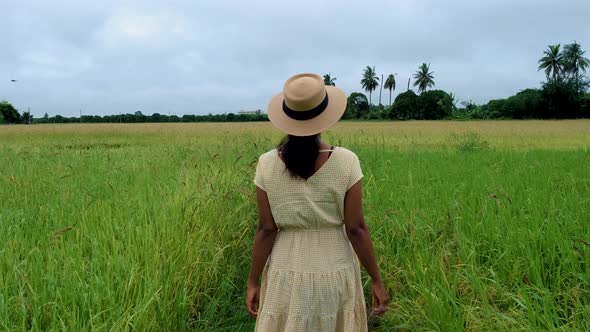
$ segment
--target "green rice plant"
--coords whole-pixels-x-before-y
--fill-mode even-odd
[[[465,133],[461,134],[451,133],[451,137],[457,150],[461,151],[468,152],[489,148],[489,143],[483,139],[479,134],[471,132],[472,133]]]
[[[244,292],[257,218],[253,182],[254,168],[258,155],[274,147],[281,137],[268,123],[200,124],[129,124],[0,126],[0,330],[189,331],[252,331],[254,323],[244,309]],[[380,266],[393,301],[385,317],[371,319],[372,331],[534,331],[539,330],[590,331],[590,139],[590,120],[570,121],[470,121],[343,122],[322,136],[328,142],[357,152],[364,172],[364,208]],[[366,294],[370,281],[363,272]]]

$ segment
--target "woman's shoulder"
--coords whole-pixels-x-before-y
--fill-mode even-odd
[[[275,148],[261,154],[259,157],[259,161],[265,162],[273,158],[278,154],[278,150]]]
[[[345,147],[339,146],[338,145],[337,150],[339,150],[339,153],[343,158],[348,159],[353,159],[358,158],[355,152]]]

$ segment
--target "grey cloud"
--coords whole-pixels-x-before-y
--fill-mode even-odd
[[[404,90],[408,79],[421,62],[431,63],[437,87],[453,92],[462,100],[481,102],[507,96],[525,88],[538,86],[543,77],[537,70],[536,62],[548,44],[577,41],[590,50],[590,24],[585,17],[590,10],[590,1],[572,0],[562,4],[544,0],[426,1],[318,1],[306,0],[285,3],[273,1],[139,1],[121,2],[112,0],[93,3],[62,0],[50,2],[37,0],[22,3],[0,4],[5,19],[0,22],[2,51],[0,55],[0,99],[7,99],[21,109],[30,107],[35,116],[50,114],[77,115],[81,108],[85,113],[100,114],[141,111],[179,114],[233,112],[243,108],[264,108],[269,98],[280,90],[283,82],[289,75],[303,71],[334,74],[338,85],[348,93],[362,90],[359,83],[362,70],[366,65],[375,65],[379,74],[397,73],[398,92]],[[17,84],[9,83],[12,78],[20,79]]]

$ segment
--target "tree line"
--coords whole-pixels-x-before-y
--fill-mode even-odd
[[[360,84],[369,97],[360,92],[352,92],[348,98],[347,110],[343,118],[352,119],[393,119],[402,120],[415,119],[419,120],[426,119],[434,120],[440,119],[554,119],[590,117],[590,96],[587,92],[590,84],[585,74],[590,62],[580,44],[576,42],[565,45],[562,49],[560,44],[548,46],[538,64],[538,70],[546,73],[546,81],[541,83],[541,87],[525,89],[508,98],[492,100],[480,106],[470,101],[463,101],[459,107],[454,94],[439,90],[428,90],[435,86],[434,75],[430,68],[430,64],[422,63],[413,76],[413,86],[417,87],[418,95],[410,87],[410,78],[406,91],[401,93],[391,103],[391,94],[396,88],[395,74],[389,74],[382,87],[390,94],[389,105],[382,105],[381,100],[381,92],[378,105],[372,103],[372,93],[382,85],[374,67],[368,66],[364,69]],[[325,84],[334,85],[336,78],[328,74],[324,76]]]
[[[382,74],[383,85],[380,91],[378,105],[374,105],[372,101],[372,95],[374,91],[381,87],[380,79],[377,74],[374,66],[366,66],[363,72],[360,84],[364,91],[368,93],[369,97],[360,92],[353,92],[348,96],[347,109],[343,117],[345,119],[394,119],[398,120],[417,119],[442,119],[451,117],[456,110],[456,101],[454,95],[441,90],[427,90],[435,86],[434,73],[430,68],[430,64],[422,63],[412,77],[414,78],[413,86],[418,88],[419,96],[410,88],[411,79],[408,79],[407,91],[399,94],[392,104],[392,95],[397,86],[395,74],[388,74],[386,80]],[[323,81],[327,85],[335,85],[336,78],[330,74],[326,74]],[[382,91],[383,87],[389,94],[389,105],[382,105]]]
[[[554,45],[549,45],[538,62],[538,71],[544,71],[547,80],[542,82],[540,89],[526,89],[519,92],[515,95],[505,99],[492,100],[484,105],[477,105],[467,101],[455,116],[459,118],[491,119],[498,118],[529,119],[527,118],[548,119],[585,118],[590,117],[590,94],[587,93],[590,82],[584,73],[590,64],[590,60],[584,56],[585,52],[578,42],[565,45],[562,49],[560,44]]]
[[[20,115],[14,107],[4,100],[0,103],[0,124],[4,123],[15,124],[29,124],[34,123],[38,124],[53,123],[163,123],[168,122],[172,123],[189,122],[243,122],[268,121],[267,115],[263,113],[247,114],[236,114],[232,113],[220,114],[194,115],[192,114],[179,116],[154,113],[151,115],[145,115],[139,111],[132,114],[128,113],[124,114],[99,116],[100,115],[83,115],[80,117],[65,117],[60,115],[50,116],[46,113],[42,118],[34,118],[28,111]],[[7,118],[3,117],[4,111],[11,116]]]
[[[523,90],[508,98],[492,100],[485,104],[479,105],[471,101],[464,101],[458,106],[454,94],[441,90],[431,90],[435,85],[435,76],[429,64],[422,63],[412,77],[418,94],[410,89],[411,77],[408,82],[406,91],[398,94],[392,103],[392,95],[396,89],[396,74],[388,74],[385,80],[383,74],[380,79],[374,67],[366,66],[359,84],[369,97],[360,92],[354,92],[349,95],[344,119],[392,119],[396,120],[477,119],[553,119],[590,117],[590,96],[587,92],[590,85],[586,72],[590,62],[580,44],[574,42],[561,48],[561,44],[549,45],[538,62],[538,70],[545,73],[546,81],[542,82],[540,88],[531,88]],[[59,115],[34,118],[28,110],[21,115],[10,103],[3,100],[0,104],[0,123],[124,123],[165,122],[229,122],[268,121],[267,115],[259,112],[255,114],[225,114],[185,115],[181,116],[156,113],[145,115],[140,113],[98,116],[99,115],[84,115],[80,117],[66,117]],[[324,75],[324,84],[335,86],[336,78],[330,73]],[[389,105],[382,105],[382,88],[389,92]],[[373,94],[379,87],[379,103],[375,106],[372,100]]]

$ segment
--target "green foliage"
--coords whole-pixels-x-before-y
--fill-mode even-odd
[[[465,103],[464,107],[453,113],[452,118],[458,119],[562,119],[586,117],[590,117],[590,112],[587,111],[587,103],[583,97],[578,92],[579,89],[585,90],[587,85],[582,76],[577,77],[579,78],[558,76],[557,79],[550,79],[546,82],[542,83],[542,89],[526,89],[521,91],[515,95],[505,99],[492,100],[483,106],[479,106],[472,103]]]
[[[391,101],[392,91],[394,91],[396,87],[396,84],[395,77],[393,74],[389,74],[385,82],[383,87],[388,90],[389,90],[389,106],[391,106]]]
[[[366,67],[363,73],[363,77],[361,81],[361,85],[365,91],[369,92],[369,104],[372,104],[371,98],[372,92],[373,91],[378,87],[379,87],[379,79],[375,71],[375,67],[366,66]]]
[[[590,60],[584,56],[585,52],[579,43],[575,42],[570,44],[565,45],[563,51],[560,51],[560,44],[548,46],[548,49],[544,51],[544,56],[538,62],[539,65],[538,70],[544,70],[547,77],[547,84],[562,85],[569,82],[564,82],[564,80],[573,80],[575,91],[580,94],[584,93],[587,84],[583,75],[590,64]]]
[[[363,115],[362,119],[369,120],[378,120],[387,119],[388,117],[388,113],[389,111],[387,107],[383,105],[371,105],[368,112]]]
[[[382,118],[382,111],[376,110],[378,111],[372,111],[367,113],[364,118],[366,120],[381,120]]]
[[[486,114],[485,118],[498,119],[500,119],[505,118],[504,114],[508,112],[506,108],[506,100],[504,99],[498,99],[496,100],[490,100],[487,104],[483,106],[483,113]]]
[[[329,86],[333,86],[337,85],[335,83],[336,79],[335,77],[331,77],[331,75],[330,73],[323,75],[324,83],[324,84]]]
[[[357,92],[353,92],[347,99],[347,108],[343,117],[345,119],[353,119],[351,118],[359,119],[365,115],[369,110],[369,103],[366,96],[364,94]]]
[[[20,115],[13,105],[6,101],[0,101],[0,114],[2,115],[4,123],[13,124],[20,123],[21,119]]]
[[[452,96],[444,91],[438,90],[427,91],[418,96],[411,89],[398,95],[394,103],[389,110],[389,118],[402,120],[407,119],[432,120],[450,118],[453,114],[455,110],[454,101]]]
[[[394,104],[390,107],[389,117],[392,119],[401,119],[399,120],[409,119],[413,118],[416,112],[417,106],[417,95],[411,90],[407,91],[399,94],[396,98]]]
[[[435,86],[433,72],[430,71],[430,64],[422,63],[418,71],[414,75],[415,83],[414,81],[414,86],[418,86],[418,91],[421,93],[425,91],[430,87]]]
[[[585,52],[586,51],[582,49],[581,45],[576,42],[571,44],[565,45],[563,54],[564,62],[564,68],[565,72],[577,77],[580,72],[585,72],[587,67],[590,65],[590,60],[584,56]]]
[[[424,92],[417,98],[416,105],[416,112],[414,116],[415,119],[436,120],[450,117],[454,110],[454,108],[452,97],[444,91],[440,90],[432,90]]]
[[[22,123],[27,124],[31,124],[33,120],[33,116],[31,115],[29,111],[25,111],[27,112],[23,112],[23,114],[21,118],[22,119]]]
[[[577,94],[583,94],[587,86],[587,82],[585,82],[584,75],[582,75],[586,72],[586,68],[590,65],[590,59],[584,57],[585,52],[586,51],[582,49],[581,45],[576,42],[565,46],[563,54],[564,60],[564,70],[569,76],[575,80],[574,82]]]
[[[183,115],[181,119],[182,122],[196,122],[196,116],[194,115]]]
[[[556,79],[560,76],[563,70],[564,64],[564,59],[563,55],[560,50],[560,44],[555,45],[549,45],[547,50],[544,51],[544,55],[538,62],[538,70],[544,70],[548,80],[550,78]]]
[[[136,122],[146,122],[147,120],[147,116],[145,116],[141,111],[137,111],[134,113],[133,120]]]
[[[536,89],[526,89],[506,99],[492,100],[482,107],[481,113],[484,114],[476,118],[506,119],[515,118],[515,119],[538,118],[545,117],[546,104],[541,91]]]
[[[544,101],[546,104],[546,110],[539,118],[575,118],[581,116],[581,97],[578,92],[578,87],[577,80],[574,78],[550,80],[542,84],[542,94]]]
[[[590,86],[590,82],[584,74],[590,65],[590,60],[584,57],[585,53],[580,44],[575,42],[567,45],[561,51],[561,44],[551,45],[544,51],[544,55],[538,62],[538,69],[544,71],[547,77],[547,82],[542,83],[542,89],[525,89],[513,96],[503,99],[491,100],[484,105],[480,106],[473,103],[466,103],[463,108],[457,109],[452,95],[440,90],[426,92],[427,89],[434,86],[434,77],[429,64],[423,63],[414,75],[414,84],[422,95],[416,96],[411,93],[403,93],[398,96],[389,110],[389,119],[441,119],[445,118],[464,119],[526,119],[531,118],[552,119],[590,117],[589,103],[586,97],[582,97]],[[386,82],[385,89],[390,85]]]
[[[1,112],[0,114],[0,124],[5,124],[5,121],[3,116]]]
[[[590,94],[586,94],[582,99],[581,116],[582,117],[586,118],[590,118]]]
[[[471,152],[485,149],[489,148],[489,143],[478,134],[474,132],[470,132],[468,133],[460,134],[452,133],[451,138],[454,142],[456,149],[463,152]]]
[[[482,119],[481,114],[481,106],[476,104],[472,101],[463,101],[461,103],[462,107],[454,109],[456,110],[451,114],[451,119],[458,120],[478,119]]]
[[[124,123],[139,123],[194,122],[240,122],[263,121],[268,121],[267,115],[262,113],[250,114],[238,114],[230,113],[226,114],[190,115],[184,115],[180,117],[176,115],[168,115],[157,113],[151,115],[145,115],[138,111],[133,114],[105,115],[106,116],[88,115],[84,115],[81,119],[77,117],[64,117],[60,115],[53,117],[44,117],[40,119],[34,119],[35,123]]]
[[[541,116],[545,114],[546,104],[541,91],[537,89],[526,89],[521,91],[514,96],[508,98],[506,107],[508,108],[505,117],[517,119],[533,118]]]

